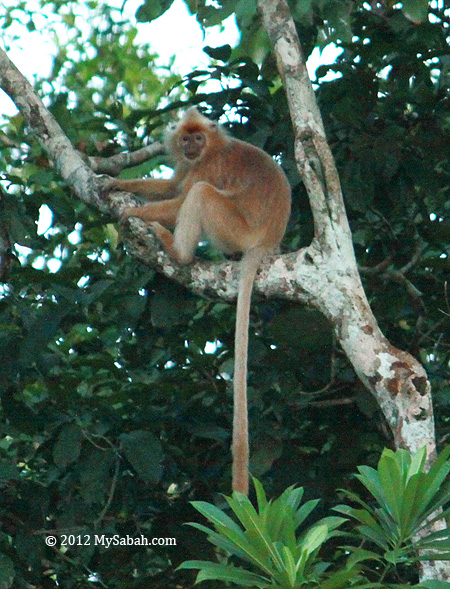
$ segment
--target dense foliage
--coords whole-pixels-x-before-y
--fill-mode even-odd
[[[35,136],[19,114],[3,120],[0,150],[2,177],[0,188],[0,417],[0,587],[90,587],[188,587],[194,580],[190,571],[173,572],[184,559],[204,559],[212,550],[198,532],[181,524],[196,517],[189,500],[223,501],[216,494],[230,490],[231,375],[234,307],[219,300],[202,300],[132,259],[121,246],[119,226],[73,198],[52,169]],[[449,61],[447,0],[431,6],[429,18],[413,17],[390,2],[373,3],[313,0],[291,4],[306,52],[335,40],[343,51],[335,64],[317,71],[317,94],[342,181],[358,259],[377,320],[393,344],[418,356],[428,371],[434,391],[439,441],[449,436],[450,307],[446,283],[449,269]],[[293,140],[286,102],[266,40],[254,17],[253,2],[222,2],[222,8],[199,5],[199,18],[209,26],[236,10],[243,37],[239,48],[206,48],[212,65],[181,80],[167,68],[157,68],[151,46],[138,46],[133,23],[107,3],[40,0],[43,14],[52,14],[43,33],[55,36],[56,55],[49,79],[36,81],[36,88],[75,146],[86,155],[103,157],[159,139],[175,108],[198,102],[214,118],[222,117],[232,133],[260,146],[281,159],[294,189],[294,210],[283,248],[291,251],[309,243],[313,230],[308,203],[293,162]],[[277,300],[259,301],[253,306],[250,339],[250,414],[252,445],[252,470],[272,496],[295,482],[303,486],[308,498],[322,498],[321,507],[336,501],[335,488],[356,486],[350,474],[358,464],[374,463],[390,438],[375,404],[362,387],[323,318],[315,310]],[[93,546],[47,547],[43,540],[52,533],[83,537],[87,534],[176,538],[177,546]],[[4,44],[13,44],[17,20],[33,31],[40,12],[19,1],[0,8]],[[172,3],[150,1],[137,12],[140,22],[155,18]],[[140,176],[167,162],[159,157],[125,173]],[[206,94],[208,79],[222,82],[222,90]],[[198,255],[216,256],[203,245]],[[333,79],[323,78],[329,69],[339,75]]]

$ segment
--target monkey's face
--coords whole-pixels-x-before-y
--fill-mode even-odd
[[[189,160],[196,160],[200,158],[206,145],[206,138],[204,132],[198,131],[187,132],[183,133],[180,138],[180,145],[183,153],[185,157]]]

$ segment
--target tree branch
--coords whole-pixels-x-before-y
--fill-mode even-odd
[[[116,177],[123,169],[135,166],[156,156],[164,153],[164,145],[160,142],[155,142],[151,144],[133,152],[123,152],[106,158],[98,157],[88,157],[87,159],[89,166],[93,172],[100,174],[108,174]]]
[[[257,0],[264,25],[273,44],[280,73],[283,79],[291,112],[296,138],[295,148],[300,172],[309,196],[315,220],[316,234],[311,246],[299,253],[289,274],[289,279],[309,294],[314,305],[325,314],[334,327],[338,339],[361,380],[375,396],[394,434],[396,445],[414,450],[427,444],[430,459],[435,455],[434,422],[429,383],[423,367],[410,355],[393,347],[382,334],[372,313],[362,286],[355,259],[351,236],[338,177],[331,152],[326,141],[321,118],[305,65],[300,44],[289,8],[285,0]]]
[[[0,81],[2,89],[10,96],[24,117],[31,130],[35,133],[48,156],[60,175],[68,184],[81,200],[96,207],[103,212],[107,212],[108,208],[100,198],[96,181],[96,177],[73,147],[61,128],[36,94],[30,84],[9,59],[4,51],[0,49]]]
[[[300,255],[293,270],[292,280],[310,294],[314,305],[324,313],[334,327],[336,336],[361,380],[374,395],[393,433],[396,446],[415,451],[426,445],[429,465],[434,459],[436,450],[434,420],[430,386],[425,370],[411,355],[392,346],[381,332],[363,290],[356,264],[349,227],[335,165],[325,137],[321,118],[308,76],[295,26],[286,0],[258,0],[258,7],[275,51],[279,70],[286,90],[296,137],[295,151],[299,169],[310,199],[316,231],[312,244],[303,252],[303,262],[314,266],[315,272],[305,274],[304,267],[299,266]],[[421,562],[421,580],[435,578],[448,581],[450,575],[446,563]],[[446,522],[437,522],[432,529],[438,530]],[[308,282],[312,275],[316,281]]]

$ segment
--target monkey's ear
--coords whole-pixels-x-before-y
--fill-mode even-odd
[[[176,133],[178,125],[174,123],[171,123],[166,129],[164,133],[164,140],[166,144],[166,145],[175,139],[174,138],[174,137]]]
[[[213,130],[217,130],[218,127],[218,123],[214,122],[210,122],[210,129]]]
[[[195,114],[200,115],[200,114],[197,107],[195,106],[191,106],[185,111],[185,115],[190,114],[188,115],[192,115]]]

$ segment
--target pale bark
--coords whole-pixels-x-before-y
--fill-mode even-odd
[[[164,145],[160,142],[155,142],[136,151],[132,152],[123,152],[106,158],[100,157],[88,157],[87,159],[90,169],[99,174],[108,174],[114,176],[118,175],[124,168],[135,166],[157,155],[164,153]]]
[[[435,456],[434,422],[429,382],[423,368],[412,356],[393,347],[382,334],[372,313],[362,286],[356,264],[349,227],[338,177],[329,147],[326,141],[321,117],[307,72],[297,34],[287,3],[283,0],[259,0],[259,7],[265,28],[273,45],[289,102],[296,140],[295,150],[298,166],[309,195],[316,229],[314,240],[310,246],[298,254],[294,267],[289,274],[289,281],[307,291],[315,305],[328,317],[336,332],[337,337],[360,378],[376,398],[393,432],[396,445],[414,451],[424,445],[428,447],[428,456]]]
[[[296,140],[295,149],[297,164],[309,196],[316,230],[312,244],[297,256],[291,275],[291,283],[302,287],[311,297],[311,302],[327,316],[334,328],[337,338],[361,380],[375,397],[393,433],[395,445],[414,452],[426,445],[429,460],[434,459],[436,450],[434,420],[430,386],[425,370],[411,355],[392,346],[381,332],[371,310],[360,281],[353,250],[351,236],[336,168],[325,136],[321,117],[308,75],[296,29],[286,0],[257,0],[264,25],[275,51],[278,67],[287,94]],[[421,579],[450,580],[450,565],[445,561],[425,562],[421,562]],[[439,521],[433,528],[438,530],[444,523]]]

